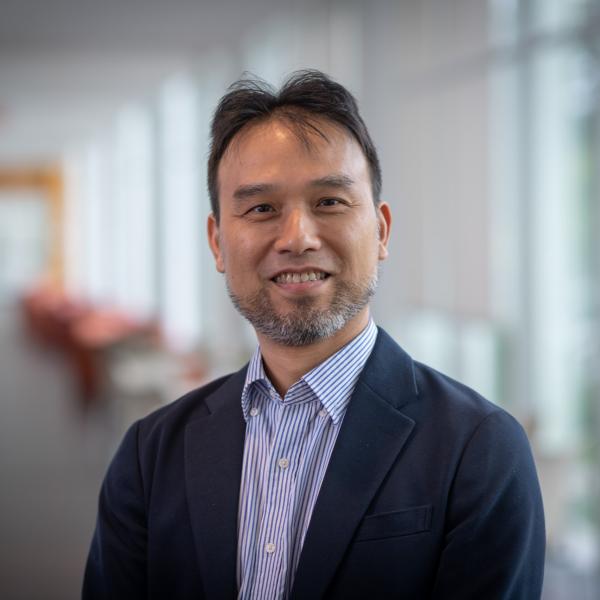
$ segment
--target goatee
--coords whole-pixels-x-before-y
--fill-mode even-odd
[[[267,291],[263,289],[251,295],[243,297],[235,294],[226,279],[228,293],[235,307],[252,325],[256,331],[268,337],[275,342],[287,346],[305,346],[329,337],[339,331],[368,304],[370,298],[374,295],[377,285],[377,270],[368,282],[361,284],[335,281],[333,298],[326,308],[316,308],[317,299],[308,296],[299,298],[293,301],[294,307],[284,314],[276,310]]]

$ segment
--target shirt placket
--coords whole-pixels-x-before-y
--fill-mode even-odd
[[[283,402],[276,396],[277,408],[277,424],[275,428],[269,459],[268,480],[266,484],[267,495],[265,499],[265,510],[259,544],[260,560],[264,569],[259,568],[258,572],[268,573],[267,584],[271,591],[275,587],[277,591],[276,597],[283,597],[288,571],[290,567],[293,511],[296,492],[296,475],[300,465],[300,449],[302,444],[298,443],[298,435],[303,436],[302,412],[307,408],[292,402]]]

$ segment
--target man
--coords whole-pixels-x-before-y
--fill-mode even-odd
[[[413,360],[370,319],[368,303],[375,289],[379,262],[386,258],[391,219],[390,207],[380,200],[381,176],[376,151],[350,93],[320,72],[305,71],[294,74],[277,94],[256,81],[237,82],[219,104],[213,122],[208,182],[213,212],[208,221],[209,243],[234,305],[255,328],[260,346],[247,367],[196,390],[131,426],[110,467],[101,491],[98,520],[85,575],[84,598],[277,598],[534,599],[540,597],[544,554],[543,509],[533,461],[525,434],[513,418],[466,387]]]

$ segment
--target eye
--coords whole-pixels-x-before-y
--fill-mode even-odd
[[[333,207],[342,205],[344,203],[341,199],[337,198],[324,198],[320,200],[319,201],[318,205],[320,206],[329,207]]]
[[[248,213],[253,214],[261,214],[271,212],[274,210],[272,206],[268,204],[261,204],[254,206],[248,210]]]

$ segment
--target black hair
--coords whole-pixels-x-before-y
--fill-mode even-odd
[[[381,185],[381,171],[377,153],[366,126],[359,113],[357,102],[348,90],[325,74],[317,70],[300,70],[292,73],[278,91],[259,78],[244,78],[233,83],[218,104],[212,120],[210,153],[208,163],[208,189],[213,213],[218,221],[219,215],[218,183],[217,178],[219,164],[230,143],[239,131],[250,123],[277,117],[288,121],[305,144],[309,145],[308,131],[327,139],[319,126],[319,119],[328,120],[342,127],[354,137],[362,149],[370,169],[373,199],[376,204],[380,201]]]

